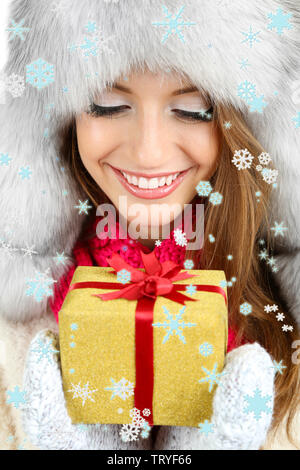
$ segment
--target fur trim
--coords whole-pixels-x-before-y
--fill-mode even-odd
[[[167,28],[151,24],[166,20],[166,14],[161,3],[154,0],[121,0],[117,2],[107,2],[103,0],[61,0],[61,12],[53,12],[56,3],[45,0],[12,0],[9,17],[18,23],[24,18],[23,26],[31,29],[24,33],[25,39],[15,38],[9,42],[9,57],[3,73],[7,76],[14,74],[26,76],[26,66],[40,59],[54,66],[54,82],[39,90],[27,82],[23,97],[15,98],[6,93],[6,104],[0,107],[1,132],[0,141],[0,153],[8,154],[12,160],[8,166],[1,166],[0,179],[0,221],[9,225],[13,212],[24,217],[23,223],[15,229],[10,241],[12,248],[19,250],[32,245],[39,255],[23,257],[18,254],[10,261],[5,255],[0,268],[1,287],[0,296],[0,313],[8,318],[19,320],[42,314],[46,307],[46,299],[39,303],[31,296],[26,296],[26,278],[33,278],[36,270],[45,271],[47,267],[56,280],[69,266],[58,268],[53,258],[58,251],[70,255],[80,230],[83,218],[74,208],[82,194],[70,175],[63,171],[58,159],[58,130],[70,117],[87,109],[92,95],[136,67],[146,66],[153,71],[173,70],[185,73],[199,87],[207,91],[214,100],[229,103],[242,111],[256,137],[271,155],[280,175],[280,187],[274,194],[272,203],[274,220],[284,220],[290,227],[279,250],[299,248],[300,219],[296,217],[300,201],[300,192],[296,189],[299,179],[298,150],[300,146],[300,130],[296,129],[293,120],[298,110],[292,98],[300,60],[300,6],[298,0],[271,0],[233,1],[203,0],[200,8],[198,0],[187,0],[184,7],[176,0],[165,0],[164,5],[174,18],[181,8],[181,18],[196,24],[179,28],[185,42],[173,33],[162,43]],[[263,95],[268,105],[262,114],[249,112],[249,108],[237,93],[238,86],[246,80],[255,85],[258,97]],[[97,55],[85,59],[80,48],[72,47],[84,43],[84,37],[90,37],[94,34],[85,30],[88,21],[97,23],[100,34],[100,49]],[[275,14],[278,8],[292,15],[289,21],[292,27],[279,35],[276,29],[270,30],[268,14]],[[31,178],[22,180],[18,173],[21,166],[29,166],[32,171]],[[241,32],[248,32],[251,27],[258,41],[251,45]],[[248,58],[249,66],[245,71],[238,62]],[[54,104],[47,122],[45,115],[50,104]],[[299,289],[300,277],[298,273],[295,292]],[[44,137],[44,128],[48,129],[49,137]]]

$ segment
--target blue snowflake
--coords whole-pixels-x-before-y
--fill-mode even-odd
[[[34,279],[26,279],[26,283],[28,287],[27,291],[24,293],[28,296],[33,296],[37,302],[42,301],[44,297],[49,297],[52,293],[52,289],[49,288],[53,283],[58,282],[48,277],[49,268],[43,273],[37,271]]]
[[[129,381],[123,377],[122,379],[117,382],[112,378],[110,378],[112,384],[113,385],[109,387],[105,387],[104,389],[113,392],[110,399],[112,400],[115,396],[117,396],[123,400],[125,400],[131,396],[134,395],[134,384]]]
[[[278,362],[274,360],[273,361],[273,366],[272,366],[276,372],[276,373],[279,372],[281,376],[283,373],[283,369],[287,368],[288,367],[282,364],[282,360],[279,362]]]
[[[263,109],[267,106],[267,104],[264,100],[264,95],[259,96],[261,97],[255,96],[254,96],[252,100],[249,104],[250,104],[250,112],[257,112],[262,113]]]
[[[208,196],[212,190],[212,187],[209,181],[200,181],[196,187],[196,190],[199,196]]]
[[[239,62],[240,66],[240,69],[245,70],[243,69],[248,69],[246,68],[251,65],[248,63],[248,59],[243,59]]]
[[[79,201],[79,205],[77,206],[73,206],[78,209],[79,209],[79,215],[83,213],[87,215],[88,215],[88,209],[91,209],[92,207],[93,206],[88,206],[88,198],[87,200],[83,202],[80,199]]]
[[[256,95],[256,85],[246,80],[238,85],[238,96],[239,96],[248,103],[251,102]]]
[[[21,23],[16,23],[12,18],[11,23],[13,25],[5,30],[8,31],[11,33],[9,37],[9,41],[11,41],[13,39],[18,36],[22,41],[24,40],[24,36],[23,35],[25,31],[29,31],[31,29],[23,26],[25,19],[23,19],[19,22]]]
[[[6,403],[9,404],[13,404],[13,405],[17,410],[20,406],[21,405],[26,405],[27,401],[25,397],[26,397],[26,392],[20,390],[19,386],[15,386],[14,390],[12,391],[9,390],[6,392],[8,396]]]
[[[226,286],[227,288],[227,281],[225,280],[221,280],[219,283],[220,287],[222,287],[224,289]]]
[[[26,66],[26,83],[30,83],[30,84],[38,89],[41,89],[48,86],[54,82],[54,65],[50,64],[42,59],[40,58]]]
[[[67,258],[64,254],[64,252],[60,253],[56,252],[56,257],[52,257],[56,260],[56,264],[61,264],[65,265],[65,260],[66,262]]]
[[[123,269],[117,272],[117,280],[123,284],[129,283],[131,279],[131,275],[130,271],[126,270],[127,269]]]
[[[180,30],[179,31],[179,27],[195,25],[197,23],[191,22],[179,21],[179,19],[184,8],[184,6],[181,7],[178,12],[174,18],[172,18],[172,13],[169,13],[167,8],[163,5],[162,7],[165,13],[165,15],[167,19],[164,21],[156,22],[152,22],[153,25],[160,26],[164,26],[168,27],[168,29],[161,41],[163,44],[169,36],[173,33],[177,35],[183,43],[184,41],[185,43],[184,37]]]
[[[244,43],[249,43],[250,49],[251,47],[252,49],[253,43],[257,42],[261,42],[260,41],[257,37],[259,33],[260,35],[260,31],[254,33],[252,30],[252,26],[251,25],[248,32],[241,32],[245,37],[245,39],[241,42]]]
[[[195,286],[191,284],[190,284],[186,286],[186,292],[191,295],[195,294],[197,291],[197,290],[196,286]]]
[[[184,261],[184,268],[187,269],[193,269],[194,265],[194,262],[192,260],[188,259]]]
[[[219,384],[219,381],[222,376],[226,374],[225,370],[220,373],[218,373],[216,372],[218,364],[216,363],[215,363],[212,371],[210,371],[206,368],[202,366],[202,370],[208,375],[200,380],[199,379],[199,383],[208,382],[209,384],[209,391],[210,393],[212,389],[214,384]]]
[[[186,323],[181,319],[182,316],[186,307],[187,306],[182,307],[178,314],[172,316],[167,308],[164,305],[163,308],[164,312],[167,317],[166,321],[162,323],[158,322],[156,323],[152,323],[152,326],[157,327],[161,327],[167,329],[167,333],[164,337],[162,343],[164,344],[173,334],[178,336],[181,341],[185,344],[186,342],[185,338],[182,333],[182,331],[184,328],[196,326],[196,324],[190,322]]]
[[[75,348],[76,347],[76,343],[72,341],[72,342],[69,343],[69,345],[71,348]]]
[[[295,127],[297,128],[300,128],[300,112],[298,112],[297,116],[292,119],[292,121],[296,122],[295,123]]]
[[[31,351],[36,353],[38,356],[38,361],[39,361],[44,358],[46,358],[50,364],[51,362],[54,354],[58,354],[60,352],[57,350],[52,348],[52,345],[53,339],[47,338],[45,338],[45,342],[41,339],[36,340],[38,344],[35,348],[31,348]]]
[[[277,29],[277,34],[282,35],[284,29],[288,29],[288,30],[292,29],[293,26],[289,23],[289,19],[292,17],[292,13],[290,13],[284,14],[283,10],[279,7],[276,14],[270,13],[269,12],[268,17],[271,21],[268,25],[268,29],[270,30]]]
[[[73,331],[75,331],[79,328],[78,327],[77,323],[73,323],[70,325],[70,329]]]
[[[283,227],[283,222],[279,223],[275,221],[275,226],[270,229],[273,231],[276,238],[278,234],[279,235],[284,236],[284,231],[288,230],[288,228],[287,227]]]
[[[199,352],[202,356],[206,357],[212,354],[213,352],[213,348],[212,344],[211,344],[207,342],[203,342],[199,347]]]
[[[264,412],[270,414],[272,410],[271,409],[268,404],[268,403],[272,398],[272,397],[268,395],[264,397],[262,396],[261,392],[257,387],[254,392],[253,396],[249,395],[244,395],[244,399],[248,402],[248,406],[243,410],[246,414],[254,413],[254,416],[257,421],[262,418],[261,413]]]
[[[252,308],[251,304],[250,304],[246,302],[244,302],[244,303],[240,305],[240,313],[246,316],[247,315],[248,315],[252,312]]]
[[[199,423],[198,425],[199,429],[199,433],[200,432],[208,436],[209,433],[213,433],[214,431],[214,425],[207,420],[206,419],[203,423]]]
[[[210,243],[214,243],[215,241],[215,237],[211,234],[210,233],[208,237],[210,242]]]
[[[22,167],[19,169],[19,173],[18,173],[22,180],[26,179],[30,179],[32,172],[33,171],[31,171],[29,166],[25,166],[27,167]]]
[[[90,33],[95,33],[97,31],[97,27],[96,22],[93,22],[89,21],[85,27],[85,30]]]
[[[8,156],[7,152],[6,154],[2,153],[0,153],[0,165],[3,166],[5,165],[8,166],[10,161],[13,160]]]
[[[214,205],[220,205],[222,203],[223,197],[220,193],[216,192],[214,192],[210,194],[209,198],[209,202]]]

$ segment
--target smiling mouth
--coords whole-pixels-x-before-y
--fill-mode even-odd
[[[183,180],[185,176],[193,167],[186,170],[167,174],[161,174],[149,177],[144,176],[138,176],[138,173],[128,172],[115,168],[110,165],[114,171],[118,179],[125,188],[132,194],[140,198],[153,199],[158,199],[167,196],[177,188]]]

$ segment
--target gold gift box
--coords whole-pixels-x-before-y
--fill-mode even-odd
[[[59,313],[59,335],[63,385],[68,413],[74,423],[127,424],[131,422],[130,410],[134,407],[135,359],[135,313],[137,300],[118,299],[105,301],[90,294],[112,293],[112,289],[82,288],[69,291]],[[196,326],[185,327],[180,323],[181,340],[179,334],[170,334],[167,340],[168,327],[153,327],[153,352],[154,382],[152,408],[154,425],[187,426],[197,426],[206,419],[210,419],[212,412],[212,401],[216,383],[210,379],[212,373],[218,374],[222,371],[227,347],[228,326],[227,321],[227,307],[223,296],[219,293],[199,291],[190,294],[185,290],[180,292],[198,301],[194,302],[186,301],[185,306],[161,296],[157,296],[153,311],[153,323],[163,323],[167,321],[166,310],[174,319],[181,309],[181,322],[196,324]],[[112,273],[112,267],[94,267],[78,266],[75,271],[71,283],[91,281],[118,282],[116,274]],[[188,273],[198,276],[174,282],[174,284],[201,284],[219,286],[221,281],[225,281],[224,271],[210,270],[188,270]]]

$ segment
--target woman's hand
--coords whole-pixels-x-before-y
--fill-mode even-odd
[[[213,403],[213,414],[210,421],[199,424],[199,428],[161,426],[157,435],[154,449],[207,450],[258,450],[265,440],[271,423],[272,417],[274,397],[274,380],[275,372],[270,355],[257,343],[244,345],[227,354],[224,370],[225,374],[221,376],[219,384],[215,392]]]
[[[130,450],[151,449],[151,435],[145,439],[129,442],[122,441],[120,434],[121,425],[102,425],[98,424],[78,425],[73,425],[66,409],[61,376],[58,337],[52,332],[48,330],[41,330],[31,342],[26,360],[23,387],[26,393],[26,400],[27,404],[22,411],[23,428],[33,444],[41,450],[83,450],[126,449]]]

